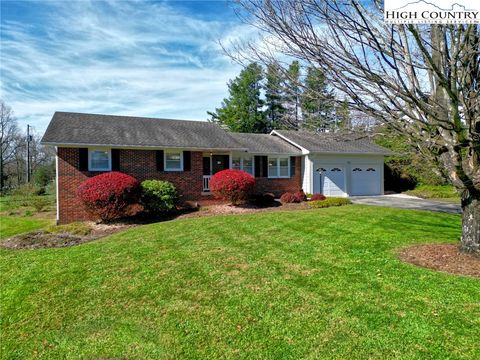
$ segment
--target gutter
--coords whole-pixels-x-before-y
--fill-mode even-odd
[[[248,148],[217,148],[195,147],[180,146],[162,145],[157,146],[139,145],[126,145],[110,144],[76,143],[60,143],[44,141],[39,142],[43,145],[47,145],[59,147],[104,147],[126,149],[146,149],[153,150],[157,149],[159,150],[167,148],[170,149],[179,149],[209,151],[241,151],[248,152]]]

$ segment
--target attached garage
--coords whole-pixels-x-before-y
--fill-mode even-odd
[[[378,165],[373,164],[368,165],[353,165],[351,168],[351,174],[350,178],[351,180],[350,195],[354,196],[363,195],[380,195],[382,192],[381,187],[381,183],[382,179],[381,172]]]
[[[321,193],[328,197],[368,196],[379,195],[383,195],[383,156],[367,155],[340,155],[312,154],[306,158],[306,162],[311,161],[311,187],[305,180],[303,187],[306,192]],[[305,177],[309,175],[308,167],[306,166]]]
[[[302,188],[307,193],[322,193],[327,196],[336,196],[341,197],[382,195],[384,188],[383,184],[384,174],[384,156],[392,155],[390,151],[373,143],[367,138],[356,138],[356,134],[324,133],[317,133],[304,131],[282,130],[273,130],[272,134],[280,137],[301,150],[304,156],[302,160]]]

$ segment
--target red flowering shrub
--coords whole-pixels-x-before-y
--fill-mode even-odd
[[[300,202],[298,198],[296,197],[294,193],[288,192],[285,193],[280,196],[280,201],[283,203],[296,203]]]
[[[303,190],[301,190],[299,191],[294,194],[298,202],[300,202],[307,201],[307,197]]]
[[[87,211],[105,221],[107,221],[127,216],[132,216],[143,210],[143,207],[138,203],[141,195],[141,188],[139,183],[134,177],[118,172],[108,172],[93,177],[86,180],[79,186],[77,194],[86,207]]]
[[[321,201],[326,199],[326,195],[325,197],[324,195],[319,193],[316,193],[312,195],[310,199],[312,201]]]
[[[210,188],[215,197],[230,201],[234,206],[245,202],[253,191],[255,186],[255,181],[254,177],[244,171],[228,169],[219,172],[212,176],[210,183]]]

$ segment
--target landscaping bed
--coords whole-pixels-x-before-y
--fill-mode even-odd
[[[0,247],[19,250],[24,249],[55,248],[65,247],[77,245],[95,240],[115,233],[134,226],[135,224],[124,223],[108,224],[98,224],[91,222],[78,223],[56,226],[54,225],[44,230],[35,231],[21,234],[8,238],[0,242]]]
[[[448,244],[428,244],[424,245],[417,245],[402,250],[398,256],[404,261],[415,265],[432,269],[439,271],[455,274],[480,277],[480,256],[472,254],[461,253],[456,245]]]
[[[348,199],[330,198],[325,200],[317,201],[286,203],[275,201],[268,205],[257,205],[248,203],[243,205],[215,204],[197,208],[179,206],[177,210],[160,215],[141,213],[132,217],[101,223],[90,222],[74,223],[59,226],[53,225],[43,230],[49,222],[35,220],[34,224],[24,224],[19,228],[13,228],[10,223],[21,221],[19,217],[12,217],[4,218],[4,222],[9,221],[6,233],[6,239],[0,241],[0,247],[8,249],[31,249],[67,247],[93,241],[111,234],[136,226],[178,219],[204,217],[220,215],[229,215],[255,213],[262,213],[276,211],[289,211],[304,210],[321,207],[345,205],[350,203]]]

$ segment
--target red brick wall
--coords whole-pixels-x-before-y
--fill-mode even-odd
[[[147,179],[156,179],[170,181],[175,185],[183,201],[205,201],[212,200],[211,196],[202,196],[203,182],[202,152],[191,152],[191,170],[183,172],[162,172],[156,171],[155,151],[149,150],[132,150],[120,149],[120,171],[135,177],[140,181]],[[100,172],[79,171],[79,148],[58,148],[59,223],[66,223],[74,221],[93,220],[84,209],[83,205],[76,196],[79,184],[88,178],[99,174]],[[287,191],[295,192],[301,188],[301,158],[297,157],[296,163],[295,176],[287,179],[256,178],[258,192],[273,192],[277,197]]]
[[[301,157],[296,157],[295,166],[295,173],[294,177],[288,178],[270,179],[265,177],[256,178],[256,190],[259,192],[270,192],[274,194],[279,197],[285,192],[295,192],[299,191],[302,187],[302,183],[301,162]]]
[[[120,149],[120,171],[135,177],[140,181],[147,179],[156,179],[170,181],[177,187],[178,192],[182,197],[182,201],[200,200],[203,187],[203,177],[202,156],[202,152],[191,152],[191,170],[182,172],[162,172],[156,171],[156,166],[155,151],[149,150],[128,150]],[[100,174],[100,172],[78,171],[79,157],[79,148],[58,148],[59,200],[59,223],[66,223],[74,221],[92,220],[77,197],[77,190],[79,185],[85,180],[90,177]]]

